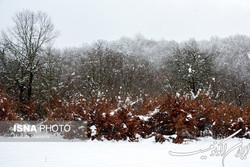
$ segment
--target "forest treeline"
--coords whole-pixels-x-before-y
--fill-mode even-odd
[[[133,38],[123,37],[115,41],[111,41],[99,40],[91,44],[85,44],[81,47],[58,49],[52,47],[52,43],[57,36],[54,26],[47,14],[40,12],[36,13],[29,11],[24,11],[19,13],[13,18],[14,26],[6,31],[2,32],[0,40],[0,83],[5,92],[13,97],[18,101],[24,104],[29,104],[30,100],[36,101],[37,105],[47,104],[54,93],[67,100],[70,100],[76,96],[80,95],[88,98],[100,96],[104,96],[111,99],[118,96],[127,97],[142,97],[156,95],[163,96],[169,93],[176,95],[183,94],[188,94],[194,96],[201,92],[207,92],[213,99],[240,106],[249,104],[250,64],[250,37],[243,35],[235,35],[224,38],[213,37],[209,40],[198,41],[193,39],[182,42],[146,39],[141,35],[137,35]]]

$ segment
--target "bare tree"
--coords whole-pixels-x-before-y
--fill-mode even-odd
[[[199,45],[195,40],[191,40],[189,41],[184,43],[176,49],[172,56],[173,57],[170,57],[167,63],[167,67],[170,72],[171,75],[169,79],[172,86],[171,88],[178,91],[185,92],[191,92],[195,94],[197,93],[199,89],[208,89],[209,85],[212,80],[213,76],[212,67],[213,69],[213,60],[212,62],[213,55],[207,52],[203,52],[199,47]]]
[[[29,11],[24,11],[16,14],[13,18],[14,25],[11,29],[10,27],[6,32],[2,32],[2,37],[3,45],[6,50],[6,55],[11,62],[15,64],[16,68],[15,69],[14,74],[11,79],[14,83],[19,91],[18,93],[19,99],[22,103],[29,103],[33,93],[33,84],[35,76],[42,66],[40,60],[44,47],[52,44],[53,40],[59,34],[54,30],[54,26],[51,21],[47,14],[40,12],[36,13]]]

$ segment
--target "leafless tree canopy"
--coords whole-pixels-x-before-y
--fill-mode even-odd
[[[43,46],[49,44],[57,35],[57,34],[54,30],[54,26],[51,21],[47,14],[45,13],[40,12],[36,13],[29,11],[24,11],[20,13],[17,13],[13,19],[14,25],[14,27],[8,29],[7,33],[2,33],[4,43],[7,48],[14,54],[19,54],[15,56],[21,56],[25,57],[30,56],[35,56],[41,51]]]
[[[111,42],[100,40],[90,45],[86,44],[79,48],[56,49],[50,46],[58,33],[54,30],[54,26],[47,14],[40,12],[36,13],[28,11],[24,11],[18,14],[13,18],[14,26],[1,34],[0,47],[0,84],[5,88],[7,92],[15,97],[20,101],[26,105],[31,100],[35,100],[37,104],[48,103],[54,91],[59,96],[67,100],[79,95],[86,97],[94,97],[100,95],[108,97],[126,96],[140,97],[157,94],[162,96],[167,93],[178,94],[196,94],[201,91],[208,92],[213,99],[220,100],[242,106],[249,103],[250,53],[250,37],[243,35],[236,35],[225,38],[221,38],[215,37],[205,41],[197,41],[194,39],[182,42],[168,41],[164,40],[158,41],[146,39],[141,35],[131,38],[124,37],[116,41]]]
[[[9,67],[6,66],[6,64],[11,62],[15,69],[10,75],[8,79],[12,80],[12,86],[17,88],[19,92],[19,98],[21,102],[25,103],[30,100],[33,93],[32,87],[35,76],[41,67],[40,57],[46,46],[52,45],[53,40],[57,35],[54,29],[54,26],[51,21],[47,14],[40,12],[36,13],[29,11],[24,11],[16,14],[13,18],[14,26],[6,31],[8,32],[2,32],[2,48],[3,46],[1,57],[3,64],[5,68],[8,73],[13,70],[8,70]],[[6,58],[7,55],[8,61]]]

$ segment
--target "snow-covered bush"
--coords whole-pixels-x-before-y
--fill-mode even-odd
[[[31,101],[29,105],[20,104],[13,99],[9,97],[1,90],[0,97],[0,121],[7,120],[31,120],[70,121],[87,121],[87,135],[88,139],[97,140],[120,140],[137,141],[141,138],[146,138],[154,136],[156,142],[172,141],[175,143],[181,143],[186,139],[196,139],[197,137],[210,136],[217,138],[224,138],[229,136],[240,129],[242,131],[236,136],[249,138],[250,118],[249,104],[242,108],[224,103],[215,101],[205,94],[201,93],[194,99],[182,95],[174,96],[170,94],[164,97],[148,97],[142,99],[122,97],[116,98],[116,100],[111,100],[106,97],[94,97],[88,100],[82,96],[76,97],[71,101],[67,101],[55,95],[50,99],[48,103],[40,107],[36,103]],[[28,114],[24,115],[20,111],[24,111]],[[82,136],[80,133],[78,136]]]

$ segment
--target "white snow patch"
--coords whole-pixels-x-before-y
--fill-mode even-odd
[[[102,116],[105,117],[106,117],[106,113],[102,113]]]
[[[190,74],[192,71],[192,69],[190,65],[188,70]]]
[[[192,116],[193,115],[189,114],[188,113],[187,118],[192,118]]]
[[[244,121],[241,116],[240,118],[239,116],[238,121],[239,122],[244,122]]]
[[[127,128],[126,124],[123,124],[123,128],[126,129]]]
[[[158,107],[150,114],[153,115],[159,112],[159,108]]]
[[[210,147],[215,142],[219,143],[222,140],[215,140],[211,138],[203,138],[196,141],[188,141],[183,144],[174,144],[169,142],[165,142],[162,144],[154,142],[154,137],[138,142],[121,141],[117,142],[111,141],[97,141],[75,142],[0,142],[1,167],[13,167],[17,166],[22,167],[35,167],[39,166],[46,167],[67,167],[71,166],[78,167],[86,166],[97,167],[101,166],[104,167],[129,167],[127,166],[142,167],[165,166],[178,167],[182,166],[189,167],[208,167],[215,166],[222,167],[222,156],[210,156],[211,151],[203,152],[190,156],[173,156],[169,154],[170,151],[179,152],[190,152],[198,150],[204,150]],[[248,153],[247,159],[243,160],[235,157],[237,149],[226,156],[225,161],[225,167],[233,167],[238,166],[245,167],[249,167],[250,158]],[[228,139],[227,143],[228,149],[240,142],[238,138]],[[248,139],[242,139],[243,146],[250,144]],[[206,156],[206,159],[201,159],[202,156]],[[176,137],[173,134],[172,137]]]
[[[93,125],[90,127],[92,134],[92,135],[96,135],[97,133],[96,129],[97,129],[95,125]]]
[[[150,117],[151,116],[143,115],[139,115],[138,117],[142,120],[147,121]]]

